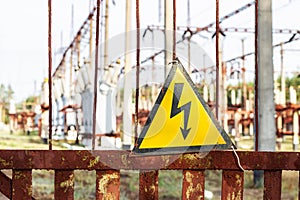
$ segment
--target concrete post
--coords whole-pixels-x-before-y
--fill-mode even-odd
[[[104,47],[104,67],[107,67],[108,65],[108,47],[109,31],[109,1],[111,0],[106,0],[105,5],[105,31],[104,38],[105,36]]]
[[[203,86],[203,98],[205,102],[208,102],[208,88],[206,84]]]
[[[298,150],[299,140],[299,116],[297,111],[296,110],[293,114],[293,150],[296,151]]]
[[[235,89],[232,89],[231,92],[231,103],[232,105],[236,105],[236,94]]]
[[[173,40],[173,36],[172,31],[173,27],[173,16],[172,1],[170,0],[165,0],[165,6],[164,10],[165,14],[164,22],[165,30],[165,71],[164,75],[166,79],[171,67],[172,66],[167,64],[172,61],[172,56]]]
[[[283,140],[282,135],[282,126],[283,128],[282,124],[283,126],[282,120],[282,116],[280,113],[277,118],[277,127],[278,137],[276,141],[277,143],[278,150],[282,149],[281,148],[281,144]]]
[[[282,105],[286,105],[286,95],[285,86],[286,88],[285,83],[285,74],[284,70],[283,57],[283,46],[281,42],[280,48],[281,62],[281,103]]]
[[[272,33],[272,0],[258,0],[258,21],[257,32],[258,36],[257,47],[258,71],[257,75],[258,81],[258,91],[256,91],[258,96],[258,130],[258,151],[275,151],[276,143],[275,125],[275,121],[274,114],[275,116],[274,93],[274,78],[272,75],[274,74],[273,63]]]
[[[242,85],[243,95],[243,100],[242,105],[243,103],[243,107],[244,111],[246,109],[247,93],[246,78],[245,71],[246,73],[245,64],[245,60],[244,53],[245,55],[244,48],[244,39],[240,40],[242,41],[242,56],[243,54],[242,61],[242,83],[243,81]]]
[[[255,40],[256,48],[256,82],[256,102],[255,106],[256,114],[255,119],[256,123],[255,151],[275,151],[276,145],[276,128],[275,123],[274,84],[274,78],[273,59],[272,36],[272,0],[256,0],[256,42]],[[254,170],[254,183],[255,187],[263,187],[263,170]]]
[[[131,27],[131,22],[132,0],[127,0],[126,3],[126,30],[125,35],[126,33],[125,50],[125,68],[124,89],[124,102],[123,107],[124,105],[123,120],[123,146],[124,148],[129,149],[132,144],[133,139],[132,118],[132,84],[130,75],[131,65],[131,58],[129,53],[131,37],[129,31],[130,33]]]

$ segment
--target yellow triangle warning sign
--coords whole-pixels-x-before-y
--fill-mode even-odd
[[[230,139],[223,129],[222,129],[204,101],[187,73],[180,62],[176,60],[173,65],[169,74],[152,110],[150,113],[146,123],[137,141],[137,143],[133,151],[137,153],[149,153],[153,152],[157,153],[170,152],[179,153],[183,152],[206,151],[213,149],[229,149],[233,145]]]

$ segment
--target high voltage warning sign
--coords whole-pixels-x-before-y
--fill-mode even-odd
[[[173,65],[169,74],[161,91],[142,131],[137,141],[136,147],[132,150],[137,153],[172,152],[177,153],[184,152],[207,151],[213,149],[229,149],[233,144],[228,136],[218,123],[211,112],[187,73],[180,62],[176,60]]]

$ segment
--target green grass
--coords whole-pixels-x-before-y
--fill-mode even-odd
[[[181,185],[182,179],[182,171],[178,170],[167,171],[163,170],[161,171],[159,171],[159,185],[158,183],[159,197],[162,199],[181,199],[182,183]]]
[[[49,149],[49,145],[48,144],[44,144],[42,140],[38,135],[36,131],[32,132],[28,135],[22,131],[15,132],[12,134],[6,131],[0,131],[0,149],[32,149],[45,150]],[[61,144],[57,142],[53,142],[53,150],[60,150],[67,149],[61,146]]]

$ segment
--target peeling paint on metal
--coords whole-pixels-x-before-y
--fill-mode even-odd
[[[168,155],[163,155],[162,158],[163,162],[164,160],[164,165],[167,166],[169,165],[170,160],[170,156]]]
[[[68,189],[69,188],[73,188],[74,186],[74,174],[71,174],[68,179],[60,183],[60,187],[63,188],[65,188],[64,191],[66,193]]]
[[[118,174],[117,173],[113,173],[111,174],[107,174],[103,175],[101,179],[99,180],[99,184],[98,189],[103,195],[103,199],[111,200],[116,199],[116,198],[115,194],[111,193],[108,193],[107,191],[107,187],[111,182],[115,182],[115,180],[119,178]]]
[[[127,155],[125,154],[121,156],[121,160],[123,165],[124,165],[125,168],[128,168],[128,164],[131,162],[128,162],[127,157]]]
[[[11,166],[12,163],[8,161],[7,161],[4,159],[0,157],[0,163],[3,167],[7,167]]]
[[[185,175],[186,181],[187,182],[189,183],[189,186],[187,187],[186,194],[187,199],[190,199],[191,195],[192,194],[196,192],[197,191],[201,191],[203,190],[201,186],[202,185],[198,183],[195,188],[193,184],[194,175],[187,171]],[[198,199],[203,199],[203,196],[199,196]]]
[[[91,159],[89,163],[88,168],[92,168],[93,167],[100,162],[100,157],[98,156],[96,157],[94,158],[96,159]]]

